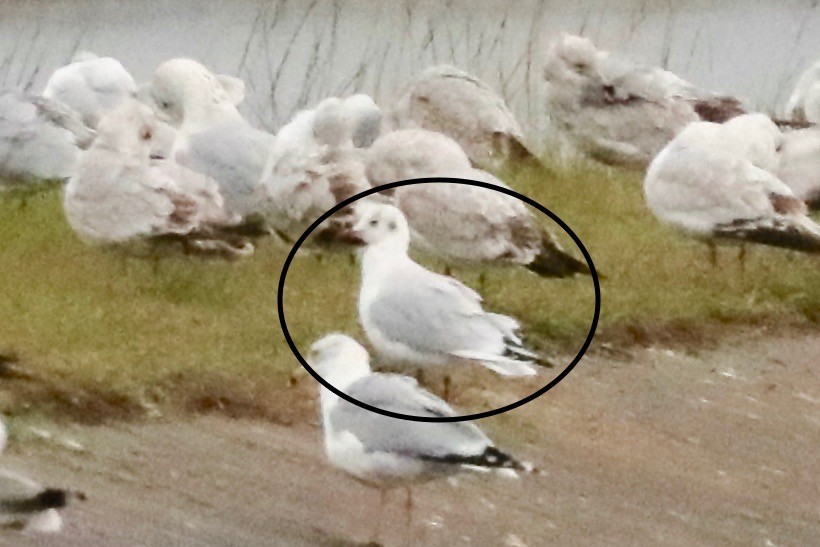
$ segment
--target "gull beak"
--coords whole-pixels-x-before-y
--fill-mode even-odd
[[[347,228],[349,229],[344,229],[338,232],[337,237],[339,241],[353,245],[361,246],[366,244],[362,233],[354,228]]]

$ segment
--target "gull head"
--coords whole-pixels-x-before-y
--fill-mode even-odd
[[[336,97],[329,97],[321,102],[315,109],[313,128],[313,133],[314,137],[319,143],[330,146],[335,147],[342,145],[349,141],[352,130],[352,121],[348,116],[345,109],[343,100]]]
[[[245,87],[243,81],[237,78],[214,74],[201,64],[191,59],[177,58],[162,63],[156,70],[147,90],[150,100],[161,119],[174,126],[180,126],[187,117],[196,116],[211,106],[225,104],[235,107],[244,99]]]
[[[342,390],[356,380],[370,373],[369,355],[366,349],[352,338],[340,333],[333,333],[322,338],[312,344],[309,359],[310,364],[318,374],[336,388]]]
[[[375,102],[369,95],[363,94],[354,94],[344,100],[344,108],[351,122],[351,137],[354,147],[359,148],[369,148],[378,137],[381,132],[382,120],[382,114],[381,110]]]
[[[564,34],[550,46],[547,56],[548,60],[544,69],[544,79],[550,83],[567,82],[577,82],[591,78],[596,75],[598,62],[607,56],[605,52],[600,52],[588,38],[568,34]]]
[[[363,202],[356,206],[354,215],[355,219],[353,227],[342,234],[342,239],[350,243],[372,247],[394,250],[405,253],[408,249],[410,237],[409,227],[406,218],[398,208],[392,205],[374,202]]]
[[[153,146],[157,125],[155,117],[151,109],[135,100],[126,100],[103,117],[100,121],[97,128],[92,148],[102,148],[120,153],[127,157],[142,157],[147,161]]]

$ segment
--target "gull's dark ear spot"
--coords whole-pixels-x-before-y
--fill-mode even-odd
[[[389,229],[391,230],[395,230],[397,227],[397,225],[395,221],[391,221],[389,224]]]

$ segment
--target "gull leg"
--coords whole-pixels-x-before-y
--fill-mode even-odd
[[[452,274],[451,267],[447,264],[445,264],[443,275],[450,277],[452,276]]]
[[[378,515],[376,522],[372,543],[380,545],[381,529],[381,523],[383,519],[384,509],[388,500],[388,492],[386,488],[379,488],[379,507],[377,511]]]
[[[487,278],[486,277],[486,273],[487,272],[483,271],[479,274],[478,282],[481,292],[483,293],[484,291]]]
[[[414,507],[411,490],[409,486],[405,487],[406,495],[405,505],[406,517],[406,524],[409,529],[412,524],[412,512]]]
[[[449,374],[445,374],[443,381],[443,397],[445,401],[449,402],[451,394],[451,382],[452,384],[451,378]]]
[[[738,254],[738,258],[740,266],[740,270],[742,274],[745,272],[746,247],[745,243],[742,243]]]
[[[710,240],[707,244],[709,251],[709,259],[712,269],[715,269],[717,266],[717,249],[715,243]]]

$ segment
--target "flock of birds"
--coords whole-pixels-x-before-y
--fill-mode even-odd
[[[83,53],[53,74],[39,97],[8,90],[0,94],[0,175],[24,180],[65,179],[64,212],[74,232],[90,243],[115,246],[162,245],[188,253],[236,258],[253,253],[255,237],[297,238],[317,217],[342,201],[368,188],[415,177],[456,177],[505,186],[496,176],[539,161],[528,149],[523,132],[502,99],[488,85],[456,67],[439,66],[424,70],[385,111],[369,96],[330,97],[301,112],[275,134],[255,128],[237,110],[246,92],[241,79],[216,74],[192,59],[172,59],[159,65],[148,82],[139,86],[118,61]],[[581,154],[605,163],[646,170],[644,188],[648,208],[661,220],[708,242],[733,239],[820,253],[820,228],[807,213],[820,202],[820,69],[820,63],[803,75],[789,103],[789,120],[773,120],[761,113],[749,113],[737,99],[702,91],[666,70],[632,65],[598,49],[586,38],[563,35],[548,49],[544,72],[551,123]],[[523,344],[516,319],[484,310],[480,294],[451,277],[428,270],[408,257],[411,245],[453,261],[488,262],[526,268],[548,278],[591,273],[587,264],[564,250],[521,201],[500,192],[452,183],[407,185],[361,200],[321,227],[315,244],[341,243],[363,245],[358,315],[371,347],[381,361],[426,366],[450,364],[485,367],[506,377],[536,376],[544,359]],[[400,420],[366,411],[321,386],[320,400],[327,455],[332,464],[380,490],[469,470],[531,471],[531,467],[498,449],[476,425],[463,422],[433,423]],[[456,416],[449,404],[404,375],[372,372],[368,351],[351,337],[335,332],[312,344],[311,364],[329,383],[361,402],[398,413],[434,418]],[[42,489],[12,503],[0,501],[0,512],[22,519],[47,519],[54,530],[54,511],[66,501],[65,491]]]

